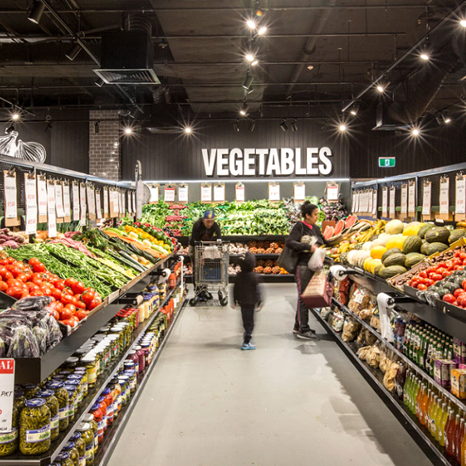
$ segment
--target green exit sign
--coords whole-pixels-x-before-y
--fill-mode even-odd
[[[396,160],[395,157],[388,157],[382,158],[384,157],[379,157],[378,160],[379,164],[378,162],[379,167],[395,167]]]

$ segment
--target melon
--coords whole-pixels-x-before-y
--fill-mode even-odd
[[[418,232],[418,236],[422,239],[424,239],[426,232],[432,228],[433,228],[436,226],[432,224],[425,224],[420,228]]]
[[[405,227],[403,231],[403,235],[406,236],[410,236],[417,235],[420,229],[420,228],[424,225],[419,222],[412,222],[405,226]]]
[[[401,253],[394,253],[396,254],[392,254],[383,261],[383,265],[386,267],[395,266],[402,266],[404,267],[406,260],[406,255]]]
[[[428,255],[428,249],[430,245],[431,244],[426,241],[425,240],[421,246],[420,251],[421,254]]]
[[[385,247],[381,246],[376,246],[371,248],[371,257],[374,259],[382,259],[382,257],[387,251],[387,249]]]
[[[466,230],[462,229],[456,229],[452,231],[451,232],[448,241],[451,244],[466,236]]]
[[[446,244],[439,242],[432,242],[434,243],[430,243],[427,248],[427,255],[429,256],[437,252],[441,252],[449,248],[448,247]]]
[[[404,224],[399,220],[394,219],[388,222],[385,226],[385,232],[392,235],[396,235],[402,233],[404,229]]]
[[[357,221],[357,217],[355,216],[349,215],[351,216],[348,216],[345,222],[345,228],[347,229],[352,227],[356,222]]]
[[[390,248],[392,249],[387,249],[386,251],[382,256],[382,262],[384,262],[390,255],[394,254],[398,254],[402,253],[401,249],[397,248]]]
[[[402,266],[388,266],[390,267],[385,267],[383,270],[379,271],[379,276],[382,278],[386,279],[391,278],[397,275],[402,274],[407,272],[406,268]]]
[[[343,220],[339,220],[336,225],[334,231],[333,235],[335,236],[338,235],[342,232],[345,227],[345,223]]]
[[[450,235],[450,231],[448,228],[444,227],[435,227],[433,228],[428,230],[425,235],[425,239],[430,243],[441,243],[448,244],[448,240]]]
[[[323,235],[325,239],[325,240],[329,240],[333,235],[334,229],[333,227],[328,225],[325,229]]]
[[[412,268],[415,265],[422,261],[426,256],[422,254],[415,252],[411,252],[413,253],[409,253],[406,255],[405,266],[408,269]]]
[[[422,244],[422,240],[416,235],[412,235],[414,236],[408,236],[403,243],[402,252],[406,254],[420,251]]]
[[[407,237],[400,234],[399,235],[395,235],[393,236],[387,241],[386,246],[387,249],[396,248],[402,250],[404,242],[409,237]]]

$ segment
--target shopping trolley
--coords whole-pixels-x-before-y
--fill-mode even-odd
[[[221,305],[225,307],[228,303],[228,289],[229,247],[229,241],[224,241],[220,240],[207,242],[203,241],[196,243],[194,247],[194,281],[196,285],[194,290],[195,296],[190,301],[190,306],[195,306],[199,301],[201,295],[211,299],[213,295],[208,291],[218,291],[218,297]]]

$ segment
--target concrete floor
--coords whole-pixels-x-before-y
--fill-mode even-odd
[[[257,316],[255,333],[256,351],[240,351],[241,338],[240,313],[228,307],[186,307],[179,319],[109,462],[111,466],[243,466],[365,465],[432,465],[428,459],[337,345],[326,334],[322,327],[311,316],[311,324],[324,339],[316,343],[297,340],[291,334],[294,318],[295,288],[293,284],[265,285],[267,301],[265,307]]]

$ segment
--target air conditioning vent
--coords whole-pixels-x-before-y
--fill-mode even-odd
[[[153,69],[99,69],[93,71],[107,84],[118,84],[141,85],[146,85],[161,84]]]

